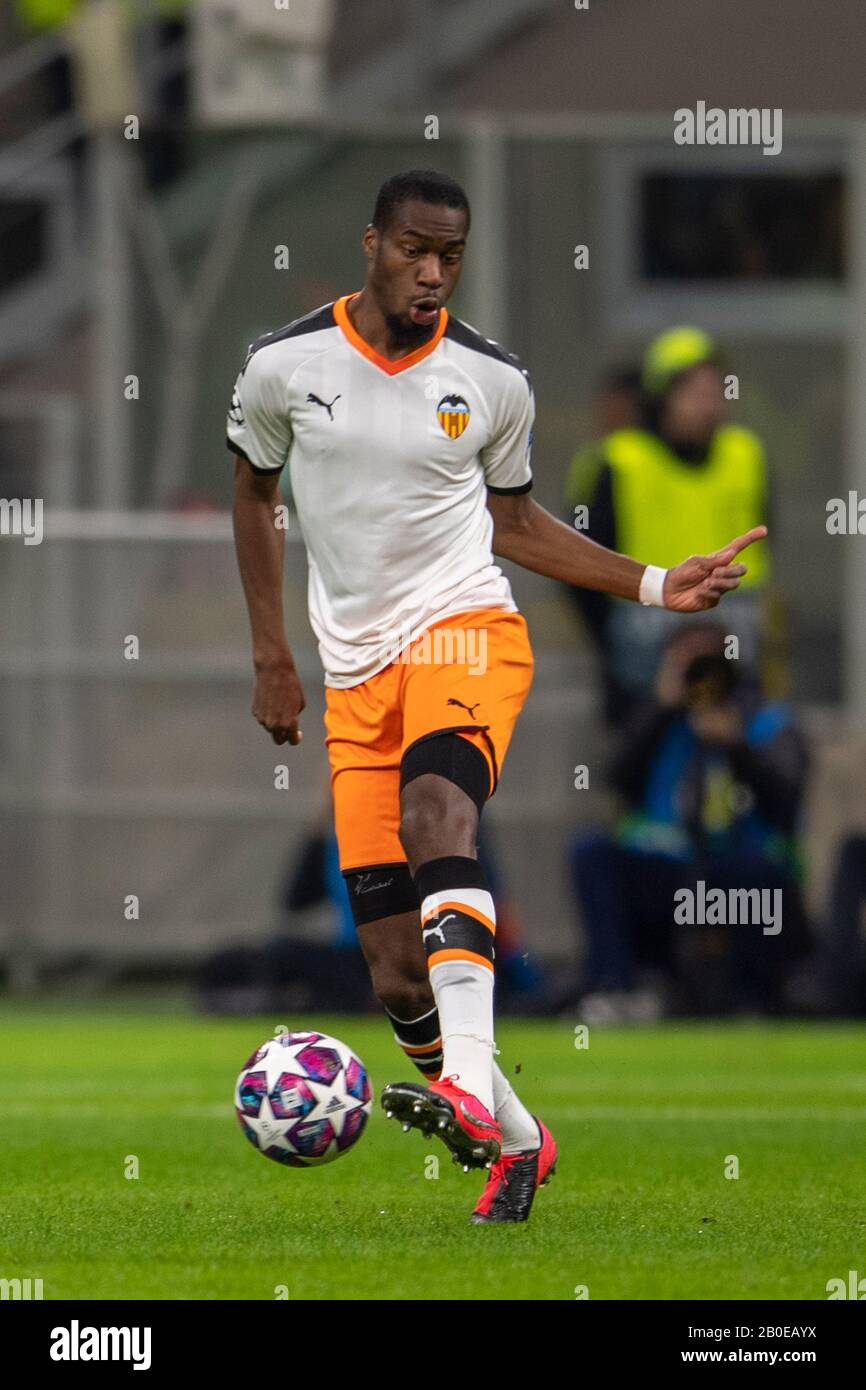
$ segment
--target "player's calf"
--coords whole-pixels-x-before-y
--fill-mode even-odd
[[[387,1006],[385,1011],[394,1028],[394,1038],[407,1057],[428,1081],[437,1081],[441,1075],[443,1051],[438,1011],[434,1003],[430,1009],[419,1017],[407,1020],[399,1019]]]

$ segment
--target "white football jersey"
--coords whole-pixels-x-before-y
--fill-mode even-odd
[[[387,361],[357,334],[345,310],[349,295],[253,342],[237,380],[227,422],[228,446],[260,472],[277,473],[288,463],[292,494],[309,559],[309,618],[318,642],[327,685],[345,688],[359,684],[393,661],[400,649],[432,623],[459,612],[489,608],[517,611],[508,582],[491,555],[493,524],[485,493],[524,493],[532,487],[530,463],[534,402],[529,376],[515,357],[441,308],[436,332],[423,346],[395,362]]]

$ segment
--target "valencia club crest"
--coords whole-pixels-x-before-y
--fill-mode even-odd
[[[443,397],[437,405],[437,412],[439,423],[446,434],[453,439],[459,438],[465,430],[469,422],[471,413],[467,402],[463,397],[455,394],[451,394]]]

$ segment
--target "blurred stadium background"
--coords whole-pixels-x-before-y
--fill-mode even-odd
[[[453,310],[519,354],[532,373],[539,405],[534,457],[537,499],[559,515],[569,460],[594,435],[593,390],[605,366],[637,358],[650,337],[674,323],[695,321],[721,341],[742,386],[737,416],[763,437],[775,475],[773,680],[799,707],[815,756],[805,836],[810,902],[820,929],[830,867],[843,834],[863,828],[866,692],[866,542],[827,534],[827,500],[866,490],[866,127],[857,0],[788,0],[783,24],[776,1],[594,0],[582,11],[568,0],[290,0],[152,0],[18,0],[0,16],[0,495],[45,499],[45,541],[37,547],[6,536],[0,549],[0,823],[0,948],[10,988],[25,992],[75,971],[88,984],[191,970],[215,948],[260,942],[280,927],[326,940],[326,918],[287,923],[279,905],[281,877],[319,811],[324,768],[321,674],[305,611],[305,562],[296,531],[287,550],[288,630],[306,688],[305,743],[290,754],[291,790],[273,790],[274,748],[249,717],[251,678],[246,620],[230,537],[231,459],[224,446],[225,410],[239,363],[252,338],[362,284],[360,237],[380,181],[402,168],[436,167],[464,182],[474,209],[470,254]],[[537,650],[537,677],[489,817],[527,951],[546,966],[573,973],[581,947],[564,858],[574,828],[611,818],[597,672],[590,645],[558,586],[520,571],[510,577]],[[697,101],[784,110],[784,150],[770,159],[754,148],[677,148],[671,136],[674,109]],[[574,790],[573,768],[589,765],[590,790]],[[139,660],[123,659],[126,635],[140,638]],[[589,269],[574,269],[575,245],[589,246]],[[141,900],[137,921],[123,913],[128,894]]]

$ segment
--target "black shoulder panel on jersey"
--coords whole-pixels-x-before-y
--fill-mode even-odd
[[[260,348],[289,338],[330,328],[337,326],[333,311],[333,302],[313,311],[281,328],[260,336],[250,345],[244,365],[244,369],[253,354]]]
[[[532,383],[529,373],[516,355],[507,351],[494,341],[488,339],[465,323],[449,315],[444,336],[465,347],[501,361],[521,372],[527,382],[528,388],[532,391]]]

